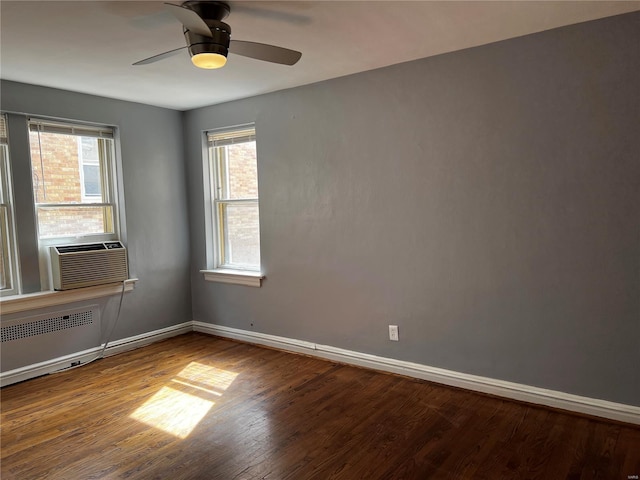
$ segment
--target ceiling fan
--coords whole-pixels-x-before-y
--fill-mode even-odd
[[[150,64],[164,59],[179,53],[184,49],[188,49],[193,64],[199,68],[210,69],[223,67],[226,63],[228,52],[251,58],[284,65],[294,65],[302,57],[300,52],[277,46],[241,40],[231,40],[231,26],[221,21],[230,14],[230,6],[226,3],[218,1],[202,1],[188,0],[179,5],[165,3],[165,8],[183,24],[183,32],[188,45],[135,62],[133,66]]]

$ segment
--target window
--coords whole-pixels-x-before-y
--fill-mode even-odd
[[[22,113],[0,112],[0,292],[1,296],[23,294],[11,299],[2,298],[3,309],[19,305],[22,311],[25,305],[55,304],[61,298],[58,294],[45,301],[46,295],[32,297],[28,294],[52,290],[53,284],[50,247],[57,245],[121,241],[126,244],[126,232],[124,218],[124,197],[119,188],[122,184],[121,165],[116,157],[117,145],[116,127],[59,120],[30,117]]]
[[[38,233],[41,244],[53,244],[46,240],[55,239],[55,243],[68,243],[118,239],[116,203],[113,130],[107,127],[79,126],[30,119],[29,128],[33,190],[37,221]]]
[[[256,272],[260,272],[260,249],[259,204],[255,131],[251,126],[229,131],[216,131],[207,133],[211,195],[213,203],[212,216],[214,239],[214,267],[218,269],[246,270]]]
[[[14,231],[14,217],[10,174],[9,167],[9,159],[7,125],[6,119],[3,114],[0,118],[0,251],[0,292],[4,295],[11,295],[19,293]]]

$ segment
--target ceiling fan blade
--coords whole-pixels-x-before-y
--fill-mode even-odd
[[[208,37],[213,37],[210,29],[206,23],[195,11],[181,6],[168,3],[165,3],[165,8],[171,13],[189,30],[197,34]]]
[[[185,47],[180,47],[176,49],[165,52],[136,62],[133,64],[134,66],[150,64],[164,59],[174,55],[187,48],[187,46],[183,46]]]
[[[247,41],[231,40],[229,48],[229,52],[239,55],[269,62],[287,65],[294,65],[301,57],[301,52],[271,45]]]

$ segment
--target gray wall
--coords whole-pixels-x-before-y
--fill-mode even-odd
[[[140,278],[134,291],[125,295],[120,321],[111,340],[124,338],[192,320],[189,268],[189,229],[186,211],[187,198],[183,151],[181,113],[171,110],[47,88],[6,81],[1,82],[1,109],[7,111],[114,125],[119,129],[125,200],[127,241],[130,276]],[[34,349],[33,354],[21,359],[3,357],[2,367],[3,371],[97,345],[76,343],[65,347],[67,351],[47,355]],[[103,322],[107,319],[112,321],[117,311],[118,297],[99,301],[91,300],[85,304],[101,304]],[[32,290],[38,278],[37,260],[30,262],[24,259],[22,277],[32,280],[26,290]],[[28,156],[11,151],[11,162],[29,162]],[[31,187],[27,184],[15,184],[16,195],[20,196]],[[33,215],[17,209],[16,217],[19,224],[23,218]],[[38,311],[2,317],[8,319],[44,312]],[[27,247],[29,237],[18,238],[19,245]],[[60,311],[64,307],[56,306],[49,310]],[[33,208],[27,201],[26,208]]]
[[[187,112],[184,117],[191,237],[191,270],[194,320],[306,340],[443,368],[640,406],[639,366],[640,362],[640,159],[640,15],[635,13],[573,26],[245,100]],[[202,173],[201,130],[256,121],[258,142],[262,257],[266,279],[261,289],[205,282],[197,270],[206,266]],[[400,342],[388,342],[387,324],[400,326]]]

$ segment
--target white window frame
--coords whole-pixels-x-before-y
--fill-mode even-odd
[[[15,234],[15,216],[13,202],[12,180],[10,168],[9,155],[8,135],[4,137],[0,135],[0,180],[1,184],[0,195],[0,218],[2,234],[7,240],[2,242],[2,250],[0,253],[3,257],[3,263],[6,269],[5,276],[10,283],[10,287],[0,290],[0,296],[6,296],[15,295],[20,293],[20,277],[18,267],[19,263],[17,260],[17,244]],[[5,133],[7,130],[7,126],[6,117],[2,114],[2,120],[5,126]]]
[[[102,159],[100,163],[103,192],[101,202],[73,203],[49,203],[35,202],[36,216],[39,209],[52,208],[70,209],[81,208],[110,207],[113,213],[112,218],[111,232],[53,236],[44,237],[38,234],[40,244],[52,245],[94,242],[119,240],[119,217],[115,155],[114,129],[110,127],[51,122],[33,118],[29,120],[29,131],[37,131],[67,135],[84,136],[92,136],[98,138],[98,142]],[[80,170],[82,176],[82,168]]]
[[[101,161],[99,160],[102,185],[102,199],[98,202],[76,203],[38,203],[34,197],[35,218],[38,231],[38,247],[41,285],[43,290],[52,290],[50,255],[49,250],[51,246],[121,240],[119,199],[116,154],[115,127],[48,120],[39,118],[28,118],[28,130],[68,135],[83,136],[90,136],[98,138]],[[42,208],[83,208],[110,207],[112,212],[111,225],[111,232],[53,236],[42,237],[39,231],[38,210]],[[81,187],[83,201],[85,198],[82,177],[82,163],[80,163]]]
[[[224,219],[222,212],[225,206],[235,204],[255,205],[259,207],[259,196],[254,198],[230,199],[220,197],[223,190],[228,191],[229,181],[226,155],[220,155],[221,150],[224,146],[256,140],[255,128],[253,124],[204,132],[206,145],[205,178],[208,195],[209,207],[204,210],[209,211],[207,240],[209,244],[207,264],[212,268],[201,271],[207,281],[228,283],[259,287],[264,277],[261,264],[256,266],[226,263],[225,252],[227,248],[227,236]],[[226,185],[227,189],[222,189],[222,184]]]

